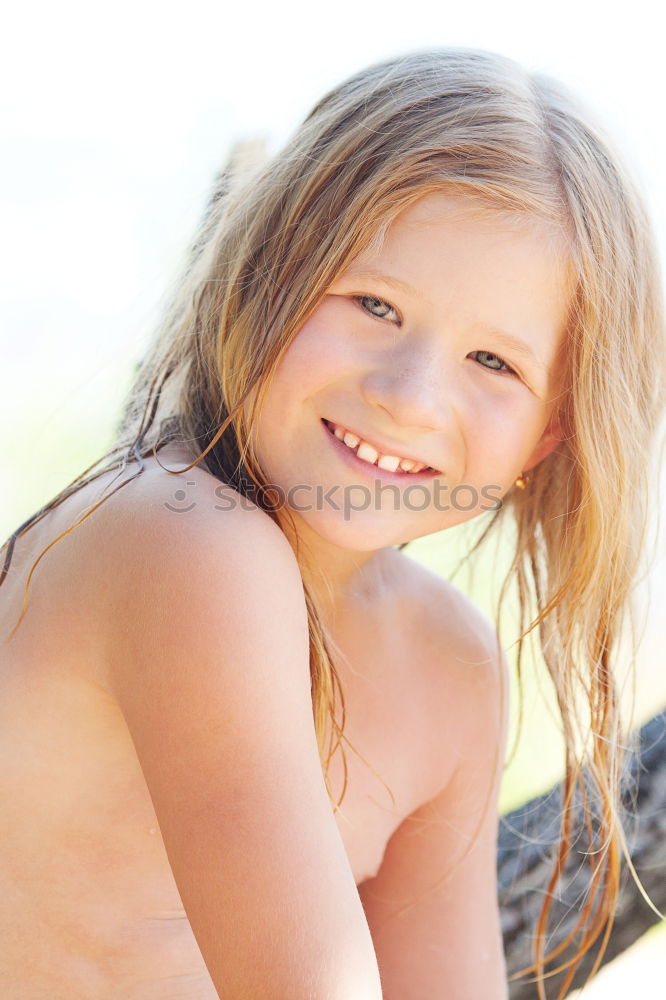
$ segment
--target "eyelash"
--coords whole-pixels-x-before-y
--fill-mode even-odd
[[[362,304],[363,300],[369,300],[388,306],[398,315],[398,310],[387,301],[371,295],[358,295],[352,297],[359,305],[362,310],[374,318],[380,320],[386,319],[386,317],[378,316],[370,312]],[[496,372],[501,375],[518,375],[498,354],[481,350],[470,353],[476,353],[487,354],[495,358],[505,366],[504,369],[494,369],[482,364],[487,371]]]

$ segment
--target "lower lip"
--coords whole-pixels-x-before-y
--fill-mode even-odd
[[[427,484],[439,474],[436,472],[423,470],[419,473],[391,472],[357,458],[355,452],[336,436],[322,418],[321,422],[327,436],[340,456],[354,473],[361,473],[371,481],[378,479],[383,482],[396,485],[403,488],[411,483]]]

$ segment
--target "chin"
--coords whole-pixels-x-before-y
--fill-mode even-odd
[[[294,513],[298,531],[304,525],[306,533],[312,532],[327,543],[349,551],[372,552],[385,547],[402,543],[405,539],[405,528],[378,512],[351,510],[346,512],[342,509],[339,511]]]

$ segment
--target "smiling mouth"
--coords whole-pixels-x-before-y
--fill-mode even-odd
[[[373,468],[379,473],[391,477],[403,479],[430,479],[434,476],[441,475],[436,469],[412,459],[400,459],[396,456],[384,456],[372,445],[362,439],[351,431],[346,431],[339,425],[322,417],[322,423],[330,435],[335,439],[339,446],[349,452],[369,470]],[[402,463],[407,464],[408,468],[401,468]],[[382,465],[378,464],[383,460],[388,464]]]

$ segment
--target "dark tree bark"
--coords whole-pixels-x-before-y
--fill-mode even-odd
[[[499,889],[508,976],[532,963],[534,930],[552,868],[559,832],[562,790],[559,786],[502,818],[500,830],[498,860]],[[652,902],[662,913],[666,912],[666,711],[656,716],[641,728],[639,754],[631,759],[631,776],[625,797],[627,842],[635,869]],[[574,804],[574,844],[558,887],[549,918],[546,953],[554,948],[575,927],[586,888],[589,866],[581,803],[579,797]],[[626,949],[659,920],[641,895],[624,861],[617,914],[602,964],[611,960]],[[510,983],[510,1000],[536,1000],[537,990],[529,975]],[[582,986],[593,964],[597,949],[596,943],[580,964],[570,990]],[[555,998],[566,972],[545,981],[546,996]],[[557,959],[558,965],[576,952],[570,948]]]

